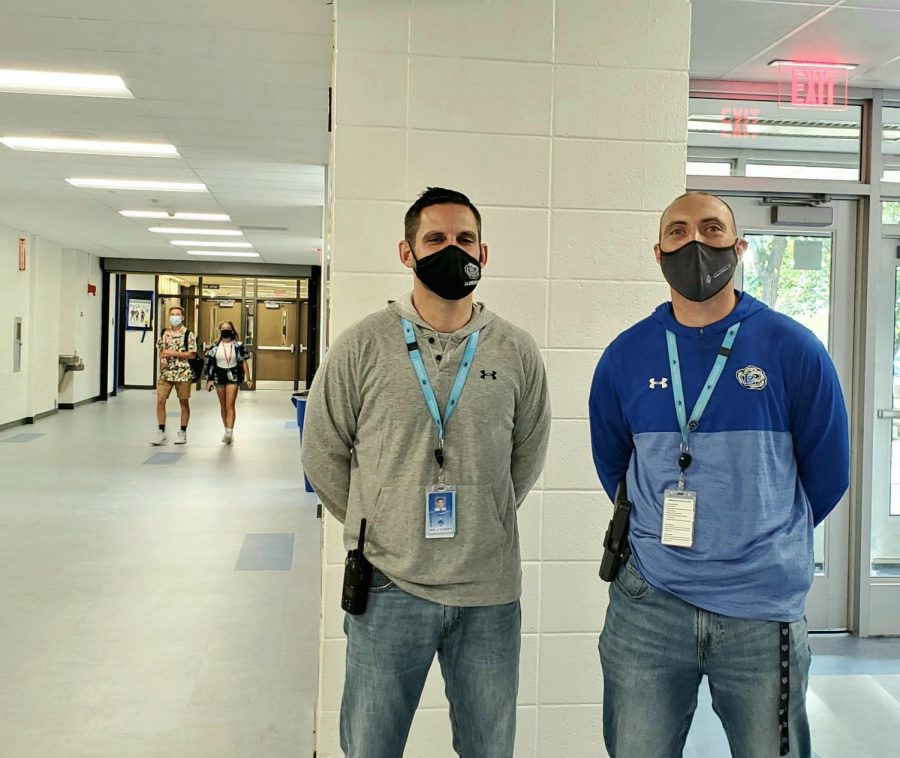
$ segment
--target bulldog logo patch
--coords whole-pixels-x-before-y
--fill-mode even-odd
[[[760,391],[764,389],[767,385],[767,376],[763,369],[749,364],[747,367],[741,369],[736,372],[736,377],[740,385],[746,389]]]

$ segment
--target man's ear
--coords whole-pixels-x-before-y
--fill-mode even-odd
[[[416,261],[409,243],[405,239],[399,242],[398,248],[400,259],[403,265],[408,268],[414,269],[416,265]]]
[[[661,249],[659,243],[655,243],[654,246],[654,251],[655,257],[657,264],[661,264]]]
[[[738,237],[735,243],[735,247],[739,263],[742,262],[743,257],[748,247],[748,241],[744,238]]]
[[[489,253],[487,244],[483,243],[480,245],[481,251],[480,260],[480,264],[482,269],[486,267],[488,262],[488,257]]]

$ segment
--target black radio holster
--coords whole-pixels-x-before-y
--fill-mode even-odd
[[[602,580],[608,582],[614,581],[620,569],[627,561],[630,555],[630,548],[628,542],[628,533],[632,504],[628,501],[625,479],[619,483],[616,491],[613,515],[609,523],[604,539],[604,548],[599,575]]]

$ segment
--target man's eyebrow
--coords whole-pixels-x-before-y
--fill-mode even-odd
[[[681,219],[677,219],[669,222],[664,226],[664,231],[669,231],[674,226],[689,223],[685,220]],[[716,216],[703,218],[700,223],[705,224],[711,222],[717,222],[725,226],[728,226],[723,219]]]
[[[668,231],[672,227],[676,225],[683,224],[687,224],[688,222],[682,219],[678,219],[668,222],[664,227],[664,231]]]

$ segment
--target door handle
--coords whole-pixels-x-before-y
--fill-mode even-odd
[[[900,419],[900,409],[878,409],[877,416],[881,419]]]
[[[299,351],[301,354],[309,349],[306,346],[302,344],[299,347]]]

